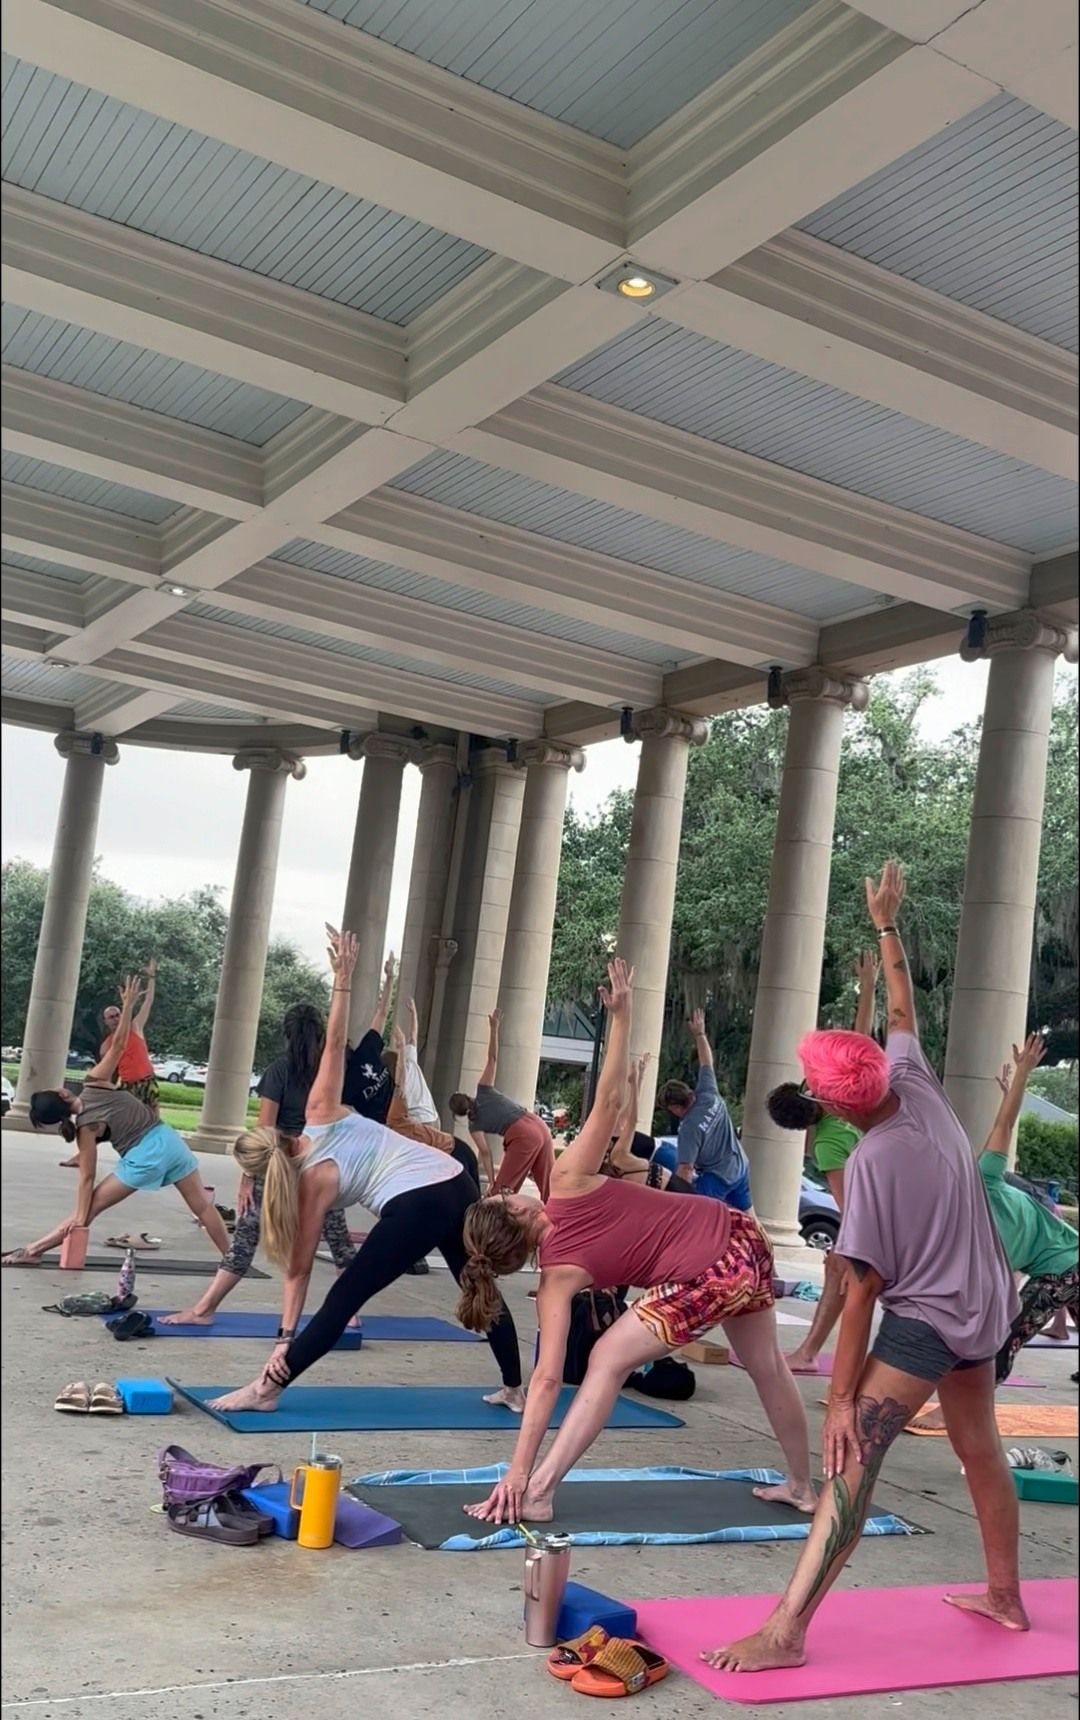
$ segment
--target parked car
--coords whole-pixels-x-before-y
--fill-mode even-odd
[[[801,1235],[808,1245],[827,1253],[835,1246],[840,1226],[840,1209],[824,1182],[817,1180],[820,1174],[812,1166],[804,1165],[801,1179],[798,1220]],[[656,1138],[656,1145],[677,1145],[677,1136],[671,1135]]]
[[[0,1080],[0,1116],[6,1115],[14,1101],[14,1089],[9,1079],[4,1075]]]
[[[0,1056],[4,1061],[11,1062],[21,1062],[22,1046],[15,1046],[7,1046],[0,1048]]]
[[[204,1063],[187,1065],[183,1079],[187,1085],[205,1088],[208,1074],[208,1065]]]
[[[97,1060],[88,1053],[78,1051],[74,1049],[68,1049],[66,1067],[79,1069],[92,1067]]]
[[[187,1059],[171,1056],[152,1058],[152,1066],[155,1077],[160,1081],[184,1082],[188,1066]]]

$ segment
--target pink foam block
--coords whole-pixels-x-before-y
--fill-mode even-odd
[[[1029,1633],[1010,1632],[978,1616],[961,1613],[942,1602],[946,1592],[978,1592],[977,1584],[836,1591],[825,1599],[809,1630],[807,1663],[800,1668],[754,1674],[717,1672],[700,1661],[699,1652],[733,1642],[758,1629],[775,1605],[776,1597],[763,1595],[633,1601],[641,1639],[718,1698],[746,1704],[781,1702],[1074,1674],[1078,1671],[1077,1630],[1078,1585],[1074,1579],[1049,1579],[1024,1583],[1023,1594],[1033,1624]]]
[[[832,1352],[818,1354],[815,1368],[811,1370],[800,1369],[795,1377],[831,1377],[833,1369],[834,1356]],[[1044,1389],[1046,1382],[1011,1375],[997,1388]],[[730,1353],[730,1365],[742,1369],[743,1365],[732,1349]]]

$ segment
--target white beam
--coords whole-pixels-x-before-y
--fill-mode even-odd
[[[731,544],[779,558],[890,596],[951,610],[970,604],[1012,608],[1025,588],[1030,559],[1019,552],[586,397],[549,384],[479,428],[454,437],[453,446],[470,457]]]
[[[798,664],[811,661],[817,634],[816,623],[784,609],[546,538],[388,488],[363,500],[313,531],[317,540],[358,555],[384,560],[443,582],[491,593],[670,645],[676,653],[709,654],[748,664],[767,660]]]
[[[145,0],[133,7],[120,0],[7,0],[4,37],[9,52],[119,99],[568,280],[581,281],[618,256],[623,241],[622,153],[310,10],[298,11],[292,0]]]
[[[918,48],[835,0],[822,0],[629,151],[629,248],[638,260],[675,275],[705,279],[995,96],[997,85],[925,48]]]
[[[305,628],[344,640],[388,650],[421,664],[426,661],[459,670],[465,663],[478,674],[533,688],[554,697],[644,707],[658,702],[662,671],[631,658],[553,638],[521,628],[395,594],[280,561],[265,560],[226,584],[216,595],[217,604],[234,612]]]
[[[777,238],[704,283],[691,285],[659,307],[666,320],[1060,476],[1076,479],[1078,362],[1073,355],[794,229]]]
[[[77,703],[74,709],[74,726],[78,729],[115,737],[129,733],[133,729],[170,711],[179,702],[175,692],[128,689],[102,682],[98,690]]]
[[[153,525],[135,524],[99,509],[6,481],[0,484],[3,523],[2,538],[3,548],[45,559],[55,559],[67,566],[144,586],[153,585],[161,576],[160,534]]]

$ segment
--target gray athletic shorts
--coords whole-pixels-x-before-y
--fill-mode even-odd
[[[899,1316],[887,1310],[872,1348],[872,1355],[885,1364],[919,1379],[936,1383],[949,1373],[984,1366],[984,1360],[966,1360],[958,1357],[929,1324],[920,1320]]]

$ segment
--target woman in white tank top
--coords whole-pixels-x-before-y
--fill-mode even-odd
[[[271,1358],[253,1383],[216,1401],[215,1408],[274,1411],[282,1389],[335,1345],[351,1318],[373,1296],[407,1272],[417,1258],[437,1248],[457,1281],[466,1260],[462,1231],[465,1213],[480,1194],[462,1145],[451,1155],[401,1136],[341,1104],[351,980],[358,953],[355,935],[327,927],[334,982],[322,1060],[308,1099],[304,1134],[293,1152],[272,1128],[247,1131],[236,1140],[233,1154],[246,1174],[263,1180],[262,1235],[269,1256],[285,1269],[282,1324]],[[302,1331],[298,1329],[326,1212],[359,1203],[378,1219],[352,1263],[340,1274],[321,1306]],[[519,1347],[512,1319],[505,1306],[487,1338],[501,1371],[503,1387],[485,1400],[521,1410],[524,1405]]]

